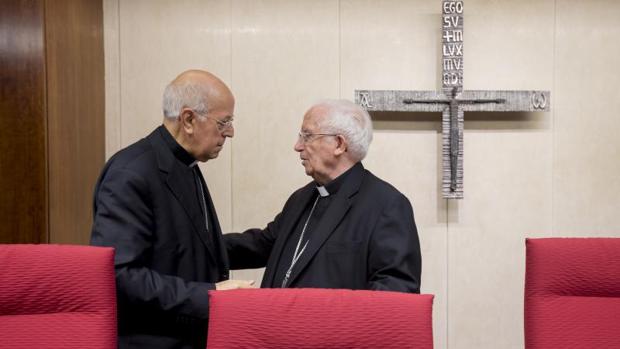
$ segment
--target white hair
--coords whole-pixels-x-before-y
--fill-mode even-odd
[[[206,97],[209,91],[209,87],[205,84],[188,81],[180,82],[176,82],[172,81],[164,90],[162,103],[163,113],[166,118],[175,119],[180,115],[183,108],[189,108],[195,111],[199,114],[204,114],[208,112],[208,107]]]
[[[360,161],[364,159],[368,151],[369,146],[372,140],[373,129],[370,116],[367,111],[349,100],[324,100],[314,105],[312,108],[319,108],[324,110],[323,117],[319,122],[319,126],[322,132],[342,135],[347,140],[348,146],[348,151],[354,161]]]

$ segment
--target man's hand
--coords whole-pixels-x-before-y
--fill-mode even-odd
[[[254,280],[227,280],[220,282],[216,283],[216,290],[228,290],[246,288],[251,288],[254,284]]]

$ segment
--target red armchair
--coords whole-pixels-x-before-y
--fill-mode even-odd
[[[525,345],[527,349],[556,348],[620,348],[620,238],[549,238],[545,239],[526,239],[525,319]]]
[[[59,245],[0,245],[0,348],[117,348],[116,317],[116,298],[113,262],[114,252],[111,248]]]
[[[433,296],[379,291],[364,291],[313,289],[247,289],[228,291],[210,291],[210,314],[208,336],[208,349],[241,348],[374,348],[414,348],[433,349],[432,324],[432,306]]]

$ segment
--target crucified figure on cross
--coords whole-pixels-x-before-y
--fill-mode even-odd
[[[503,111],[549,111],[550,92],[533,90],[525,91],[473,91],[463,90],[463,0],[442,0],[442,91],[355,90],[355,101],[369,111],[442,112],[443,168],[442,193],[445,199],[463,199],[463,145],[464,111],[498,112]]]
[[[478,104],[489,103],[502,104],[506,102],[504,98],[478,99],[460,99],[458,95],[458,87],[453,87],[448,98],[428,99],[419,99],[407,98],[401,102],[407,105],[416,104],[427,104],[432,103],[447,104],[450,117],[450,128],[449,147],[450,167],[451,173],[450,190],[453,192],[457,190],[457,177],[458,157],[460,146],[459,141],[462,137],[459,136],[459,115],[462,111],[459,105],[468,104]]]

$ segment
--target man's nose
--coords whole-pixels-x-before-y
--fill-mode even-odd
[[[296,142],[294,146],[294,150],[298,152],[299,152],[303,151],[304,147],[303,141],[302,141],[301,137],[298,137]]]
[[[235,126],[231,125],[226,129],[222,133],[224,137],[230,137],[230,138],[234,137],[234,127]]]

